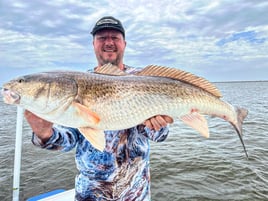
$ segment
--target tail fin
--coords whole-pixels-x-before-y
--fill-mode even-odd
[[[237,106],[236,110],[237,116],[237,122],[236,124],[232,124],[234,127],[238,135],[243,146],[244,150],[245,153],[247,158],[248,158],[248,156],[246,148],[244,144],[242,133],[242,125],[244,120],[248,114],[248,110],[243,108],[238,108]]]

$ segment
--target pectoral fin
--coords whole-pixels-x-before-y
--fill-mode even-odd
[[[190,114],[180,117],[180,118],[183,122],[199,132],[201,135],[207,138],[209,137],[209,131],[207,123],[207,121],[204,116],[203,116],[196,112]]]
[[[90,110],[90,109],[83,105],[77,102],[74,102],[72,103],[74,108],[75,108],[77,113],[78,113],[78,115],[82,117],[91,124],[95,125],[95,124],[99,123],[100,119],[100,117],[94,112]]]
[[[106,143],[104,132],[100,130],[97,130],[89,127],[85,127],[83,128],[79,128],[79,130],[92,145],[94,147],[100,151],[101,151],[102,153],[105,148],[105,141]]]

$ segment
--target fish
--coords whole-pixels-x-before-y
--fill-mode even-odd
[[[243,146],[247,158],[248,156],[242,136],[242,124],[248,113],[247,109],[235,106],[223,100],[221,93],[213,84],[206,79],[185,71],[176,68],[154,65],[150,65],[135,73],[130,75],[111,64],[107,64],[99,67],[93,72],[67,71],[54,71],[34,73],[18,77],[4,84],[2,88],[3,99],[5,103],[17,105],[52,123],[73,128],[77,128],[96,149],[103,151],[105,147],[105,143],[104,130],[116,130],[127,129],[143,123],[146,120],[157,115],[167,115],[175,119],[180,120],[197,131],[206,138],[209,137],[209,131],[206,116],[218,117],[228,122],[233,126],[237,133]]]

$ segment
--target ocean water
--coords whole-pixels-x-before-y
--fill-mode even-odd
[[[233,104],[247,108],[250,112],[243,125],[245,144],[250,158],[246,158],[240,141],[232,126],[228,123],[218,118],[207,117],[210,131],[210,139],[205,139],[195,131],[177,120],[171,127],[168,139],[161,143],[151,143],[151,178],[152,182],[151,191],[153,201],[202,200],[268,200],[268,82],[231,82],[229,83],[216,83],[217,87],[222,91],[223,99]],[[24,120],[21,177],[20,200],[25,200],[30,197],[59,188],[70,189],[74,187],[74,179],[77,172],[74,160],[75,152],[63,153],[56,151],[41,150],[31,145],[31,130]],[[12,199],[13,166],[16,123],[16,107],[5,105],[0,99],[0,201],[8,201]]]

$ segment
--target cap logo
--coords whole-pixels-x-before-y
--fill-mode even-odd
[[[104,24],[118,24],[118,22],[112,19],[103,19],[99,21],[99,23],[98,21],[96,25],[99,25],[97,26]]]

